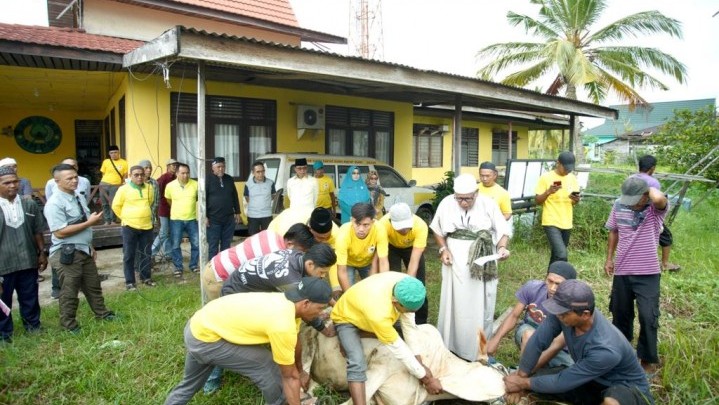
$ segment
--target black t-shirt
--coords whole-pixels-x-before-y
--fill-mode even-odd
[[[246,262],[224,282],[222,289],[222,295],[244,292],[271,292],[284,291],[296,285],[301,281],[304,271],[304,265],[303,252],[285,249],[257,257]]]

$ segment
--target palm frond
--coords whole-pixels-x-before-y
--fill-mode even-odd
[[[636,66],[640,65],[658,70],[663,73],[672,76],[681,84],[685,83],[687,78],[687,73],[686,66],[674,57],[659,50],[654,48],[650,48],[629,46],[619,46],[617,47],[603,47],[593,49],[594,55],[602,60],[613,59],[611,60],[633,61]]]
[[[501,82],[503,84],[511,85],[519,87],[523,87],[544,75],[553,65],[550,60],[545,59],[534,65],[522,70],[513,73],[505,77]]]
[[[511,26],[517,26],[522,25],[527,33],[531,33],[546,39],[553,39],[561,36],[561,35],[546,25],[528,16],[519,14],[509,11],[507,14],[507,19]]]
[[[583,85],[588,82],[594,81],[596,77],[591,61],[584,54],[581,49],[576,49],[571,41],[558,41],[557,45],[554,47],[555,53],[553,58],[566,82],[576,86]]]
[[[584,85],[585,90],[587,93],[591,101],[595,104],[599,104],[606,98],[607,92],[606,86],[601,82],[597,81],[593,81]]]
[[[627,36],[636,37],[640,34],[659,34],[663,33],[668,34],[673,37],[682,38],[682,33],[681,22],[665,16],[658,11],[654,10],[634,14],[620,19],[595,32],[587,39],[587,43],[599,43],[607,41],[618,41],[625,40]]]
[[[634,88],[605,70],[599,69],[601,76],[601,80],[606,88],[616,94],[619,99],[626,102],[631,110],[638,106],[648,105],[648,102],[642,97],[639,94]]]
[[[545,52],[529,51],[531,52],[521,52],[503,56],[496,58],[490,63],[481,68],[477,73],[477,76],[483,78],[491,78],[497,74],[511,66],[537,62],[535,61],[546,59]]]
[[[501,43],[493,44],[479,50],[476,55],[478,58],[485,57],[499,57],[509,55],[516,53],[531,52],[543,52],[548,45],[545,43],[519,42],[509,42],[507,43]]]

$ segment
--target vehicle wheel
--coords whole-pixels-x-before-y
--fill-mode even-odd
[[[430,224],[433,218],[434,213],[431,207],[425,205],[418,208],[416,212],[416,215],[423,219],[424,222],[428,225]]]

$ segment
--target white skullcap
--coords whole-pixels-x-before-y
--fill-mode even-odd
[[[0,160],[0,167],[6,166],[17,165],[17,162],[12,158],[8,157]]]
[[[462,174],[454,179],[454,192],[458,194],[469,194],[477,191],[478,187],[477,182],[474,176],[470,174]]]

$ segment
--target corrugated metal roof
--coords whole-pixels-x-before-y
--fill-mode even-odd
[[[609,107],[618,110],[619,114],[618,119],[614,121],[607,120],[602,124],[583,133],[592,136],[609,135],[617,137],[628,134],[640,134],[651,130],[653,132],[673,116],[675,110],[686,110],[695,111],[706,108],[710,106],[714,108],[716,104],[715,99],[698,99],[696,100],[687,100],[651,103],[649,108],[643,108],[637,107],[634,111],[630,111],[628,105],[613,105]]]
[[[108,36],[91,34],[87,33],[83,30],[63,28],[20,25],[14,24],[6,24],[0,23],[0,39],[7,41],[12,41],[31,44],[57,46],[57,47],[107,52],[121,55],[136,49],[145,43],[141,41],[131,40]]]

